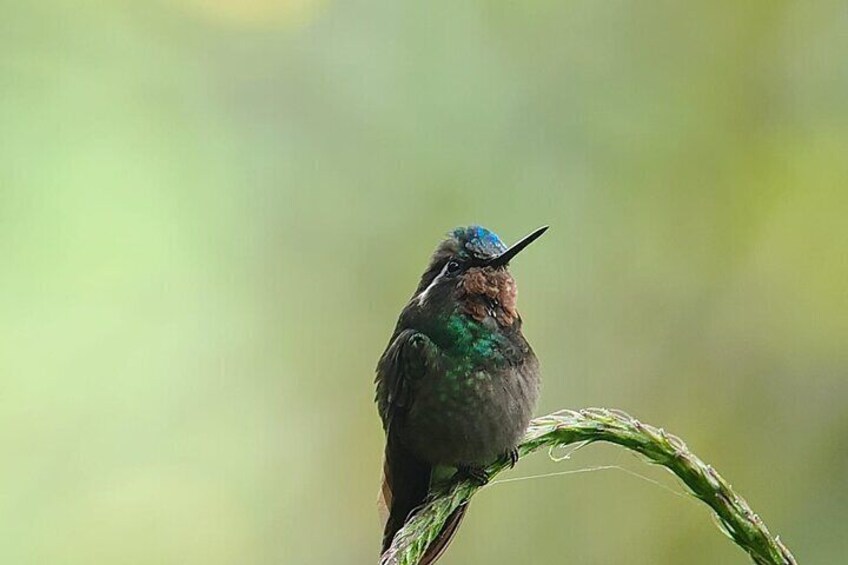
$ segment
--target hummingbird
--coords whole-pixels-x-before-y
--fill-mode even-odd
[[[529,423],[539,395],[540,380],[538,360],[522,333],[522,320],[516,308],[517,287],[508,267],[512,259],[547,230],[547,225],[536,230],[508,248],[496,234],[483,227],[474,225],[454,229],[437,247],[415,291],[401,313],[387,347],[376,367],[376,401],[386,438],[380,503],[388,513],[383,536],[383,554],[412,512],[426,500],[436,469],[455,469],[455,474],[486,484],[485,467],[500,457],[509,457],[513,466],[518,457],[516,449]],[[419,565],[434,563],[450,543],[468,506],[463,504],[448,519],[439,536],[431,542]]]

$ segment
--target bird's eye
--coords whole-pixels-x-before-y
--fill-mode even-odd
[[[447,263],[446,270],[447,274],[454,274],[458,272],[460,268],[460,264],[456,261],[452,260]]]

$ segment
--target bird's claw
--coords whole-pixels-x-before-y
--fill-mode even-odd
[[[519,454],[517,447],[509,450],[503,456],[508,459],[510,469],[514,468],[516,464],[519,459]]]
[[[489,482],[490,478],[485,469],[481,467],[467,466],[459,466],[457,469],[456,478],[462,480],[469,480],[473,482],[478,486],[484,486]]]

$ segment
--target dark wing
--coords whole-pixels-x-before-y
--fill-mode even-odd
[[[436,347],[425,335],[407,328],[396,335],[377,364],[377,388],[376,400],[386,435],[386,442],[381,502],[388,511],[383,540],[383,552],[388,548],[395,534],[403,525],[410,512],[422,503],[427,496],[432,468],[430,464],[417,458],[406,448],[402,437],[404,420],[414,399],[414,392],[420,380],[425,378],[438,353]]]
[[[428,372],[433,371],[439,357],[439,350],[426,335],[407,328],[396,335],[377,364],[377,404],[386,434],[386,443],[380,503],[388,512],[383,539],[383,553],[389,548],[395,535],[412,512],[426,500],[429,490],[432,465],[415,457],[405,446],[402,438],[404,419],[414,401],[415,391],[419,382],[428,377]],[[467,505],[462,505],[449,516],[442,531],[429,545],[418,565],[429,565],[438,560],[451,541],[467,509]]]
[[[435,357],[435,345],[423,334],[411,329],[405,329],[396,335],[381,357],[377,366],[376,389],[376,399],[384,430],[388,433],[392,420],[398,417],[402,418],[407,412],[412,399],[412,389],[419,380],[423,378],[428,368],[427,359]]]

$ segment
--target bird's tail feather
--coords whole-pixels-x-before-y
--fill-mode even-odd
[[[446,521],[444,526],[440,533],[429,545],[424,555],[419,562],[419,565],[429,565],[436,562],[439,559],[453,539],[467,509],[467,502],[454,510]]]
[[[389,510],[384,530],[382,551],[387,550],[397,532],[402,527],[410,513],[424,502],[429,491],[431,472],[431,466],[415,458],[389,434],[386,446],[383,473],[383,482],[381,490],[381,506],[385,506]]]
[[[429,491],[432,467],[417,459],[390,437],[386,446],[383,473],[383,478],[379,506],[388,512],[385,524],[382,549],[383,554],[389,548],[395,535],[402,527],[412,512],[418,508],[425,500]],[[463,504],[450,515],[440,533],[430,544],[418,565],[430,565],[438,560],[451,542],[466,512],[467,504]]]

